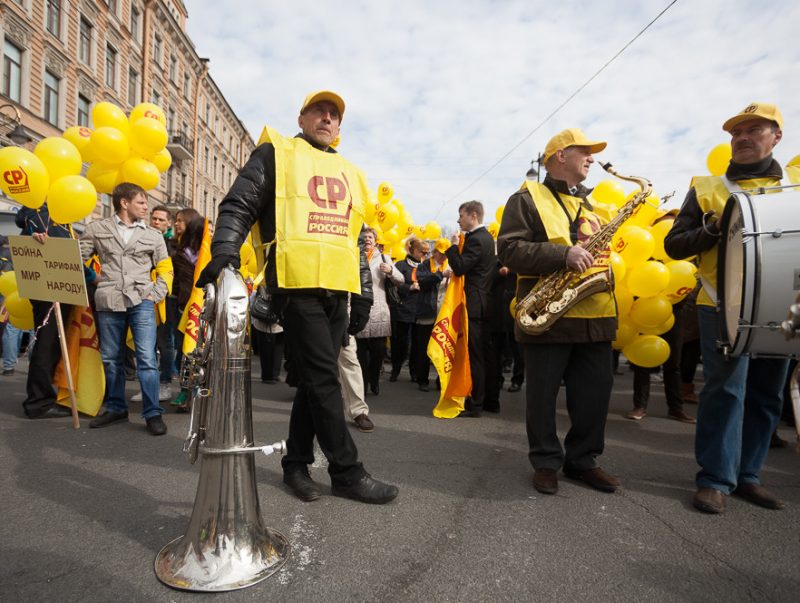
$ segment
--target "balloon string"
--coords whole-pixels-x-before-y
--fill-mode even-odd
[[[47,313],[41,325],[35,328],[34,332],[29,343],[29,346],[33,346],[37,339],[40,328],[41,329],[47,325],[55,307],[55,303],[53,303]]]

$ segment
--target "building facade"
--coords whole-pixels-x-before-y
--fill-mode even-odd
[[[97,102],[110,101],[128,111],[144,100],[161,106],[166,114],[173,165],[162,175],[159,187],[150,192],[151,204],[164,204],[174,209],[190,207],[215,220],[218,205],[255,145],[251,137],[209,74],[209,61],[199,56],[185,30],[187,12],[183,0],[0,0],[0,41],[3,47],[2,76],[0,87],[0,144],[12,144],[6,137],[14,124],[14,108],[19,110],[22,124],[34,140],[25,146],[32,150],[39,139],[58,135],[73,125],[91,126],[91,109]],[[100,195],[93,218],[111,215],[111,203],[108,195]],[[0,209],[13,209],[15,204],[6,198]]]

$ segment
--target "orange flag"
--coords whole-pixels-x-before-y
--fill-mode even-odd
[[[102,404],[105,391],[105,375],[99,345],[99,341],[94,318],[91,308],[75,306],[72,310],[69,321],[66,327],[67,347],[78,411],[95,417]],[[71,407],[66,372],[63,359],[59,363],[54,374],[53,382],[59,389],[57,399],[58,403],[67,407]]]
[[[455,418],[464,408],[464,400],[471,392],[472,384],[468,351],[468,325],[466,303],[464,288],[464,277],[453,275],[446,291],[442,305],[437,316],[427,349],[427,353],[438,373],[441,386],[440,398],[432,414],[438,418]]]
[[[204,302],[204,290],[194,287],[179,324],[179,330],[185,334],[183,342],[182,353],[187,356],[196,348],[199,331],[199,318]],[[208,218],[205,222],[203,236],[195,268],[193,282],[196,283],[202,271],[211,259],[211,252],[210,248],[211,240]]]

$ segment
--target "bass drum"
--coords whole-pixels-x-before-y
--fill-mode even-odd
[[[786,319],[786,309],[800,290],[800,191],[788,187],[784,192],[754,194],[743,192],[733,192],[726,205],[721,221],[722,237],[719,250],[717,284],[719,289],[720,325],[720,345],[725,353],[735,356],[798,357],[800,353],[800,343],[796,340],[786,340],[781,330],[781,323]]]

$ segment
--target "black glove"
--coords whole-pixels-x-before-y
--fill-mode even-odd
[[[199,288],[203,288],[208,284],[215,283],[217,278],[224,267],[230,264],[237,270],[240,266],[240,258],[238,254],[220,254],[222,255],[213,256],[201,273],[195,286]]]
[[[351,297],[349,326],[347,332],[351,335],[355,335],[364,329],[368,323],[372,301],[361,297]]]

